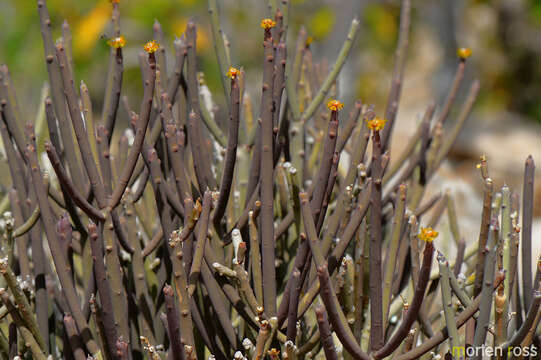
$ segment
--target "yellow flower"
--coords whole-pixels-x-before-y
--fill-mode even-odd
[[[261,20],[261,27],[266,30],[273,28],[276,24],[276,22],[269,18],[268,18]]]
[[[108,40],[107,43],[110,46],[116,49],[124,47],[126,43],[126,40],[124,36],[122,34],[121,36],[115,37]]]
[[[121,1],[119,0],[111,0],[109,1],[113,4],[117,4]]]
[[[338,100],[332,99],[328,101],[327,106],[331,111],[340,111],[343,107],[345,105]]]
[[[143,47],[146,52],[150,54],[153,53],[154,53],[158,50],[160,45],[159,44],[156,40],[152,40],[152,41],[147,42]]]
[[[275,348],[272,348],[267,352],[269,356],[273,359],[278,359],[279,354],[280,356],[280,351]]]
[[[437,237],[439,233],[438,232],[433,230],[431,227],[426,227],[428,228],[421,228],[421,230],[419,234],[418,233],[418,238],[426,242],[433,242],[433,240]]]
[[[383,129],[387,121],[388,120],[376,117],[371,120],[367,120],[367,124],[368,128],[374,131],[379,131]]]
[[[240,72],[241,71],[236,68],[232,67],[230,67],[226,75],[230,78],[232,79],[236,79],[239,76]]]
[[[469,48],[459,48],[457,51],[457,55],[461,60],[465,60],[467,58],[471,56],[472,52],[473,51]]]

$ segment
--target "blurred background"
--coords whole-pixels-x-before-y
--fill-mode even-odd
[[[413,0],[412,5],[412,20],[410,44],[396,132],[393,141],[393,151],[398,151],[430,102],[435,102],[440,110],[451,83],[458,61],[455,50],[459,47],[470,47],[474,53],[467,63],[466,75],[456,104],[462,103],[471,81],[476,78],[481,81],[481,92],[473,112],[452,152],[452,156],[440,172],[435,185],[453,188],[464,217],[472,219],[472,234],[478,233],[478,215],[480,211],[481,178],[475,166],[482,154],[487,155],[491,175],[497,188],[505,182],[521,193],[524,161],[530,153],[541,163],[541,80],[541,1],[531,0],[492,1],[470,0]],[[361,20],[361,28],[353,49],[338,81],[338,94],[348,110],[359,97],[364,103],[375,105],[376,113],[382,114],[390,86],[399,21],[400,0],[291,0],[290,21],[288,43],[294,46],[300,27],[304,26],[311,39],[314,61],[332,66],[354,16]],[[156,19],[163,25],[167,49],[172,50],[173,38],[183,33],[188,19],[192,16],[198,23],[198,52],[200,69],[222,113],[225,106],[213,46],[206,1],[190,0],[121,0],[121,28],[126,37],[124,85],[132,105],[136,106],[141,96],[142,86],[137,56],[142,44],[153,37],[152,26]],[[42,87],[47,78],[36,5],[34,0],[0,0],[0,62],[9,65],[23,113],[30,120],[36,116]],[[90,89],[95,113],[100,114],[108,62],[108,48],[106,41],[112,33],[110,25],[110,5],[108,0],[47,0],[55,36],[60,38],[62,21],[67,20],[73,33],[73,51],[77,81],[84,79]],[[248,87],[257,110],[259,98],[257,94],[261,83],[259,70],[262,54],[260,20],[269,16],[266,0],[219,0],[221,24],[231,44],[232,64],[245,68]],[[453,122],[459,105],[454,107],[449,123]],[[537,202],[535,211],[541,214],[541,203]]]

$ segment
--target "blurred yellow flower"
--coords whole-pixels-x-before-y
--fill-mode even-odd
[[[426,242],[433,242],[433,240],[437,237],[439,233],[438,232],[433,230],[431,227],[426,227],[428,228],[421,228],[421,230],[419,234],[418,233],[418,238]]]
[[[159,44],[156,40],[154,40],[147,42],[143,47],[143,48],[148,54],[154,53],[158,50],[160,45]]]
[[[332,99],[328,101],[327,106],[331,111],[341,111],[344,105],[338,100]]]
[[[237,78],[240,73],[240,70],[236,69],[238,68],[230,67],[226,75],[230,78],[233,79]]]
[[[460,59],[464,60],[471,56],[472,52],[471,48],[459,48],[457,51],[457,55]]]
[[[121,36],[115,37],[108,40],[107,43],[110,46],[116,49],[124,47],[126,43],[126,40],[124,36],[122,34]]]
[[[368,128],[374,131],[379,131],[383,129],[387,121],[388,120],[376,117],[371,120],[367,120],[367,124]]]
[[[100,37],[101,33],[110,19],[110,5],[108,1],[101,1],[85,16],[77,23],[75,25],[75,29],[73,38],[78,40],[73,42],[75,56],[80,55],[86,56],[92,53],[93,49]]]
[[[260,25],[263,29],[267,30],[273,28],[276,24],[276,22],[269,18],[267,18],[262,20]]]

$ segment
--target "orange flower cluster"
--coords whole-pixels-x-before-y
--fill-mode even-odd
[[[240,70],[236,68],[232,67],[231,66],[226,74],[229,78],[234,79],[236,79],[240,74]]]
[[[328,101],[327,106],[331,111],[338,111],[342,110],[344,105],[338,100],[332,99]]]
[[[109,39],[107,42],[108,45],[116,49],[124,47],[126,43],[126,40],[124,36],[122,35],[120,35],[120,36]]]
[[[276,22],[269,18],[267,18],[262,20],[260,25],[263,29],[267,30],[273,28],[276,24]]]
[[[143,47],[146,52],[150,54],[153,53],[154,53],[158,50],[160,45],[159,44],[156,40],[152,40],[152,41],[147,42]]]
[[[379,131],[383,129],[387,121],[388,120],[376,117],[371,120],[367,120],[367,124],[368,128],[374,131]]]
[[[428,228],[421,228],[421,230],[419,234],[418,233],[418,238],[426,242],[433,242],[433,240],[437,237],[439,233],[438,232],[433,230],[431,227],[426,227]]]
[[[466,59],[472,55],[472,51],[471,48],[459,48],[457,51],[457,55],[461,60],[465,60]]]

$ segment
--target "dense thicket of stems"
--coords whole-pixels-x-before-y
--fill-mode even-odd
[[[54,45],[52,37],[58,25],[50,18],[45,0],[37,0],[49,86],[39,104],[37,124],[24,127],[20,102],[8,66],[0,65],[0,133],[10,178],[0,186],[1,227],[0,272],[5,288],[0,288],[0,358],[35,358],[58,357],[80,360],[93,356],[98,359],[242,359],[283,358],[412,359],[453,355],[455,349],[486,344],[508,348],[539,343],[541,261],[533,278],[531,261],[535,166],[532,156],[526,159],[521,204],[518,190],[494,187],[500,180],[489,178],[487,158],[479,165],[484,188],[479,237],[474,242],[465,237],[458,199],[452,188],[433,193],[433,179],[449,154],[471,112],[480,88],[478,80],[464,85],[470,49],[458,49],[455,75],[443,104],[429,104],[401,154],[390,151],[404,81],[412,11],[410,0],[402,1],[394,68],[386,107],[379,109],[364,99],[342,105],[341,71],[352,51],[361,24],[354,18],[334,64],[319,61],[305,29],[300,30],[292,49],[286,36],[291,2],[269,0],[270,18],[262,20],[263,38],[259,56],[261,87],[248,84],[242,67],[234,69],[236,37],[227,37],[220,22],[219,1],[209,0],[209,17],[224,96],[214,101],[201,73],[196,22],[189,20],[185,32],[173,41],[171,54],[167,36],[157,19],[152,27],[154,37],[137,56],[144,88],[139,113],[131,109],[123,76],[123,64],[132,64],[132,51],[123,51],[125,39],[120,29],[120,1],[111,1],[111,46],[100,120],[85,82],[76,88],[72,49],[77,40],[66,21],[61,26],[61,39]],[[118,109],[121,100],[131,122],[122,130]],[[438,269],[432,269],[433,253],[438,250]],[[439,225],[446,211],[450,229]],[[348,118],[340,122],[342,108],[351,112]],[[253,96],[261,100],[254,117]]]

